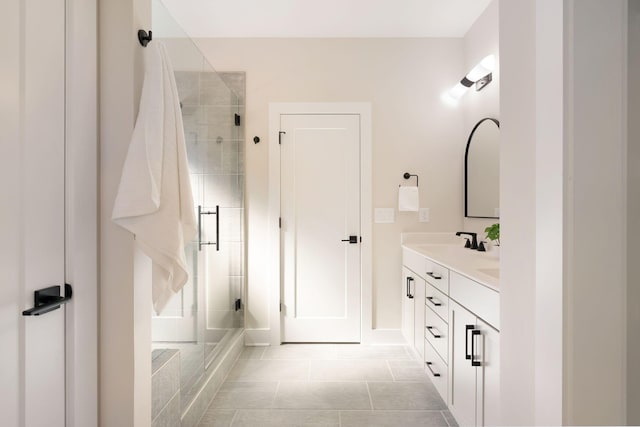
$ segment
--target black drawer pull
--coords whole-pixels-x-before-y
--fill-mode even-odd
[[[429,272],[426,273],[426,274],[431,277],[437,280],[440,280],[442,277],[439,273]]]
[[[429,296],[425,298],[435,306],[442,306],[442,303],[439,302],[432,297]]]
[[[478,330],[474,329],[472,332],[471,343],[471,356],[472,354],[471,361],[472,359],[471,365],[475,367],[477,366],[481,366],[481,362],[476,360],[474,344],[475,340],[474,337],[476,336],[480,336],[481,332]]]
[[[441,335],[433,332],[434,327],[430,326],[426,326],[426,328],[431,334],[434,338],[441,338]]]
[[[415,280],[411,277],[408,277],[407,280],[407,296],[409,299],[413,299],[414,297],[411,293],[411,282]]]
[[[434,372],[432,368],[431,369],[432,362],[427,362],[429,361],[425,362],[426,365],[429,370],[434,377],[440,377],[441,375],[441,374]]]

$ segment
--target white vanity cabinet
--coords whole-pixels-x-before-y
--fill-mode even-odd
[[[402,333],[406,341],[414,346],[421,359],[424,359],[424,348],[425,302],[425,281],[419,275],[403,266],[403,283],[402,306]]]
[[[450,297],[449,306],[450,336],[450,356],[449,361],[450,381],[449,408],[456,419],[461,426],[499,425],[499,331],[499,295],[497,291],[453,271],[450,276]]]
[[[450,330],[450,344],[449,375],[451,385],[448,406],[460,426],[474,426],[499,425],[499,332],[454,301],[450,301],[449,308]]]
[[[499,294],[496,281],[468,273],[451,259],[442,260],[426,251],[412,250],[404,246],[403,251],[403,311],[402,332],[406,340],[421,355],[426,372],[459,424],[463,426],[499,425],[500,399],[499,351],[500,347]],[[463,252],[459,258],[467,257],[469,263],[469,252]],[[434,253],[446,251],[434,248]],[[479,258],[482,266],[485,258]]]

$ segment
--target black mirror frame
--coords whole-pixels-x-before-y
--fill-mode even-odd
[[[497,217],[487,216],[488,217],[481,216],[472,216],[468,215],[468,155],[471,142],[474,134],[477,128],[484,122],[488,120],[494,122],[500,130],[500,122],[496,119],[488,117],[482,119],[475,125],[470,134],[467,143],[465,152],[464,165],[464,217],[469,218],[500,219]]]

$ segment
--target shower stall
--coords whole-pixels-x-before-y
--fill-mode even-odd
[[[200,395],[230,345],[239,340],[243,330],[245,274],[244,157],[244,99],[245,75],[241,72],[216,72],[195,44],[181,29],[161,1],[155,0],[153,4],[153,39],[162,41],[167,48],[174,70],[181,105],[190,175],[194,199],[193,208],[198,220],[198,232],[194,240],[188,243],[185,249],[190,276],[187,284],[173,298],[162,312],[152,314],[152,355],[154,372],[171,359],[178,357],[180,414],[183,418],[196,399],[207,398]],[[152,419],[159,415],[153,412]]]

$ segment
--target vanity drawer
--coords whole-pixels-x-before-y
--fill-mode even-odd
[[[423,274],[428,283],[432,284],[432,285],[445,294],[449,296],[449,269],[438,264],[430,260],[425,258],[424,261],[424,269],[419,273]]]
[[[448,296],[444,294],[436,288],[429,283],[426,283],[426,294],[425,305],[433,310],[437,314],[446,322],[448,323]]]
[[[408,268],[421,277],[424,278],[425,274],[425,264],[426,258],[419,254],[403,247],[403,265]]]
[[[447,366],[443,360],[439,356],[436,351],[429,342],[425,340],[425,351],[424,349],[425,357],[425,372],[435,386],[440,395],[445,402],[448,403],[447,399],[448,381],[448,371]]]
[[[500,296],[498,292],[466,277],[452,271],[451,275],[450,292],[450,298],[454,300],[495,328],[500,330]]]
[[[428,308],[425,311],[425,338],[434,348],[443,360],[448,360],[448,334],[449,336],[448,325],[432,310]]]

